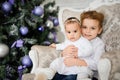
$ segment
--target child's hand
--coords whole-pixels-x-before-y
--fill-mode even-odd
[[[69,55],[73,56],[71,57],[78,58],[78,52],[78,48],[76,48],[77,51],[74,52]]]
[[[67,57],[64,59],[64,64],[68,67],[77,65],[76,64],[76,58],[71,57]]]
[[[88,66],[86,62],[83,60],[78,58],[68,57],[64,59],[64,64],[69,67],[72,66]]]
[[[63,57],[67,55],[69,55],[73,56],[74,52],[76,55],[78,51],[78,47],[77,49],[74,45],[70,45],[66,47],[61,54],[62,54]]]
[[[48,45],[51,47],[56,48],[56,44],[54,43],[50,44],[52,45]]]

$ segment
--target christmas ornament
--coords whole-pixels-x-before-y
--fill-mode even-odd
[[[43,44],[45,45],[49,45],[52,44],[48,41],[44,41]]]
[[[53,32],[54,37],[53,41],[54,39],[54,42],[58,42],[57,41],[56,35],[57,36],[56,32]]]
[[[18,70],[19,76],[19,80],[22,80],[22,76],[23,72],[26,67],[21,65],[19,67],[18,65]]]
[[[16,41],[16,47],[23,47],[23,45],[24,41],[21,39],[20,39]]]
[[[43,26],[39,26],[38,30],[41,32],[45,31],[44,30],[44,27]]]
[[[44,12],[43,8],[39,6],[36,6],[32,12],[34,15],[38,16],[42,16],[42,15]]]
[[[13,5],[14,5],[15,0],[14,2],[14,0],[9,0],[8,2]]]
[[[53,20],[54,26],[58,26],[59,24],[58,18],[56,18]]]
[[[8,2],[4,2],[2,5],[2,10],[7,13],[11,11],[12,9],[12,4]]]
[[[20,27],[20,32],[22,35],[26,35],[28,32],[28,28],[24,26]]]
[[[22,65],[27,66],[25,67],[30,67],[32,64],[32,62],[29,56],[27,55],[23,57],[22,60]]]
[[[18,66],[18,68],[19,80],[22,80],[23,68],[22,66]]]
[[[4,57],[8,54],[9,50],[9,48],[6,44],[0,43],[0,58],[3,57]]]
[[[46,21],[46,26],[50,28],[50,29],[53,28],[53,22],[49,20]]]
[[[54,39],[54,35],[51,31],[48,35],[49,40],[50,39]]]
[[[19,47],[23,47],[23,45],[24,41],[21,39],[20,39],[16,41],[12,44],[11,48],[15,47],[13,46]]]

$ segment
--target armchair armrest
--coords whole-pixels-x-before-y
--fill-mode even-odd
[[[49,67],[49,65],[53,60],[59,56],[60,51],[55,50],[55,49],[48,46],[46,46],[34,45],[33,47],[32,45],[30,52],[29,50],[29,55],[32,61],[33,65],[31,72],[31,73],[35,73],[35,70],[39,67],[45,68]]]
[[[112,50],[114,51],[109,51],[104,53],[102,56],[102,58],[99,63],[98,66],[99,74],[101,75],[99,75],[102,79],[103,80],[118,80],[120,79],[120,50]],[[104,78],[104,76],[109,76],[109,79],[103,79]],[[106,68],[103,68],[104,67]]]

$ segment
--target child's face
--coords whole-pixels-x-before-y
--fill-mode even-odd
[[[81,35],[81,31],[80,27],[77,23],[73,23],[71,24],[67,24],[65,27],[66,37],[67,35],[68,40],[72,41],[73,42],[79,39]]]
[[[82,33],[83,37],[88,38],[86,39],[90,40],[94,39],[97,35],[101,33],[102,29],[102,28],[99,27],[99,22],[97,20],[91,19],[84,19],[83,22],[82,26],[81,30],[82,28]]]

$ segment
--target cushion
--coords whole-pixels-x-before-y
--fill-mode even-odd
[[[103,32],[101,36],[101,37],[105,43],[106,47],[106,49],[105,47],[106,51],[119,50],[120,48],[120,34],[119,36],[120,30],[120,3],[115,3],[117,4],[114,4],[110,6],[103,6],[96,9],[98,11],[103,13],[105,17],[105,19],[103,25]]]

